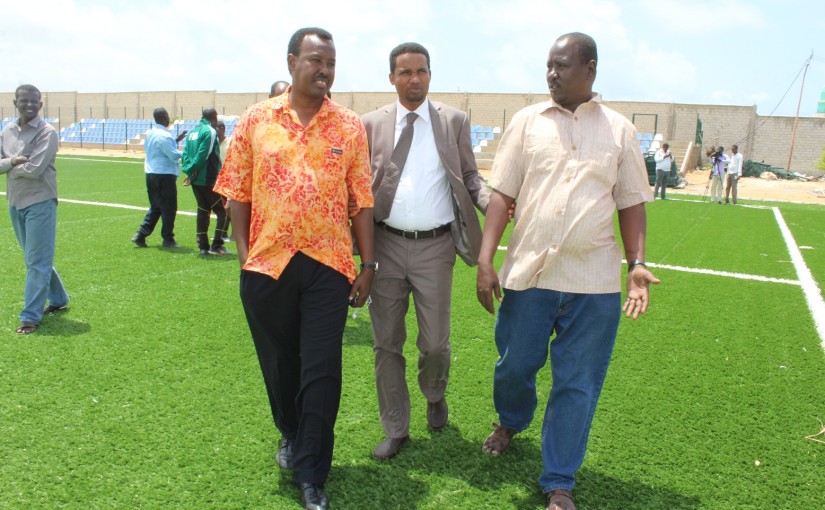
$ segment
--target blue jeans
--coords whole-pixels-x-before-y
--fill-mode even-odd
[[[620,293],[602,294],[574,294],[534,288],[522,291],[506,290],[496,321],[495,339],[500,358],[496,365],[494,380],[494,403],[502,426],[519,431],[526,429],[532,420],[537,406],[536,375],[547,361],[549,343],[552,378],[552,386],[544,417],[542,432],[543,471],[538,481],[541,489],[546,492],[556,489],[572,490],[575,482],[575,473],[582,464],[593,416],[613,350],[620,317]],[[550,337],[555,331],[555,339],[550,343]]]
[[[10,206],[9,211],[13,228],[24,255],[24,260],[27,268],[25,290],[25,300],[24,307],[19,316],[21,320],[37,324],[41,321],[46,300],[52,305],[61,306],[69,303],[69,297],[58,274],[53,266],[55,248],[57,200],[51,199],[20,209]]]

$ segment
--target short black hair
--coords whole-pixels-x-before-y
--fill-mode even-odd
[[[282,80],[280,80],[275,82],[271,85],[269,97],[271,98],[276,96],[276,92],[279,88],[283,88],[285,92],[285,90],[289,87],[290,83]]]
[[[15,99],[19,98],[19,93],[22,91],[28,91],[37,93],[38,97],[42,97],[41,91],[33,85],[29,84],[20,84],[15,91]]]
[[[407,42],[398,45],[391,51],[389,59],[390,59],[390,69],[391,73],[394,73],[396,68],[396,60],[399,55],[410,53],[418,54],[422,54],[426,57],[428,70],[430,67],[430,56],[426,48],[421,45],[421,44],[413,42]]]
[[[224,127],[225,129],[225,125],[224,121],[218,120],[216,126],[217,127]]]
[[[325,41],[332,41],[333,39],[331,33],[323,29],[316,27],[305,27],[307,28],[302,28],[296,31],[291,37],[288,44],[288,55],[290,54],[298,56],[300,52],[300,47],[305,37],[314,35]]]
[[[208,119],[215,118],[217,121],[217,111],[213,108],[207,108],[202,111],[202,118]]]
[[[590,36],[586,34],[578,32],[574,32],[563,35],[556,40],[558,41],[566,38],[571,40],[576,46],[576,52],[580,57],[582,62],[587,63],[592,60],[597,63],[598,61],[597,47],[594,39]]]
[[[153,116],[154,119],[157,124],[161,124],[164,120],[168,119],[168,113],[164,107],[159,107],[153,110]]]

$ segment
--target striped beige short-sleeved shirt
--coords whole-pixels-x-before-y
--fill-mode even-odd
[[[597,294],[619,292],[621,288],[621,253],[614,234],[613,219],[614,211],[652,200],[645,165],[639,147],[634,126],[623,116],[601,104],[600,96],[596,96],[572,113],[552,101],[529,106],[516,114],[504,133],[494,161],[490,183],[494,189],[517,200],[513,232],[509,241],[507,255],[499,275],[503,288],[517,290],[540,288],[566,292]]]

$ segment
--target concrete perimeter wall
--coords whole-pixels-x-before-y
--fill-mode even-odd
[[[605,103],[633,121],[640,132],[661,133],[665,139],[686,144],[695,139],[697,118],[702,119],[705,145],[722,145],[726,148],[737,142],[744,157],[787,169],[794,117],[760,117],[753,106],[704,105],[668,103],[609,101]],[[219,93],[215,91],[160,91],[156,92],[87,93],[69,92],[45,92],[43,116],[60,119],[57,127],[65,127],[84,118],[128,118],[151,119],[153,109],[161,105],[168,110],[172,119],[198,119],[203,108],[213,107],[222,115],[241,115],[250,105],[268,98],[267,92],[235,93]],[[505,128],[514,114],[523,107],[550,99],[547,94],[445,93],[431,92],[429,98],[443,102],[467,112],[473,124]],[[815,168],[825,145],[825,118],[805,117],[799,119],[791,169],[802,172]],[[334,100],[361,115],[396,100],[395,92],[335,92]],[[16,117],[17,113],[12,104],[13,92],[2,92],[0,96],[0,118]]]

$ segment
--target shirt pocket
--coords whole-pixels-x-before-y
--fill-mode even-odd
[[[554,135],[544,136],[527,135],[525,139],[524,154],[528,162],[528,173],[548,173],[558,168],[561,162],[563,151],[562,143],[559,137]]]
[[[582,155],[585,164],[581,165],[581,169],[584,178],[593,179],[608,188],[612,188],[616,184],[618,177],[619,160],[621,152],[621,148],[615,143],[609,140],[605,141],[592,140],[589,147],[587,147],[586,153]]]

